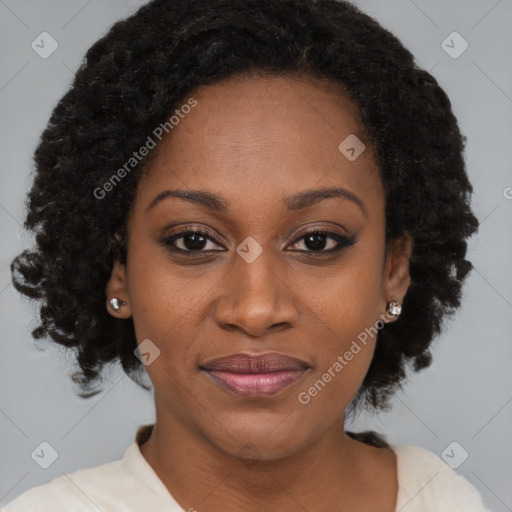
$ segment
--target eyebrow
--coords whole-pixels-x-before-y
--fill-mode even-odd
[[[338,198],[348,200],[352,202],[358,206],[367,218],[367,212],[363,202],[357,195],[346,189],[338,187],[327,187],[329,188],[313,189],[307,190],[294,194],[283,199],[283,203],[286,210],[290,211],[297,210],[311,206],[323,200],[331,198]],[[146,213],[162,201],[168,198],[177,198],[204,206],[212,210],[220,212],[227,212],[230,204],[221,197],[208,191],[197,189],[176,189],[162,191],[150,203],[146,210]]]

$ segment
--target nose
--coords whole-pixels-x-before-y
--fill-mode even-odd
[[[238,329],[251,336],[261,337],[268,333],[292,327],[296,324],[299,316],[296,306],[296,298],[293,293],[291,285],[275,264],[271,266],[270,256],[264,252],[253,262],[249,263],[239,256],[235,258],[234,267],[218,285],[223,287],[215,309],[216,322],[221,328],[232,331]]]

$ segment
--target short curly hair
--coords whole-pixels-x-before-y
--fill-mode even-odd
[[[466,139],[460,132],[448,98],[433,76],[415,64],[413,55],[402,45],[398,38],[346,0],[153,0],[139,8],[135,14],[118,22],[88,50],[69,90],[57,104],[35,152],[35,178],[27,199],[25,228],[35,233],[35,247],[18,255],[10,264],[15,289],[40,303],[40,324],[31,332],[35,339],[49,337],[59,344],[74,350],[79,369],[73,376],[82,397],[94,396],[105,364],[119,360],[125,372],[138,383],[143,365],[133,353],[137,346],[132,319],[114,319],[105,309],[105,288],[115,260],[126,261],[126,220],[148,159],[143,160],[109,192],[108,200],[99,200],[93,193],[121,168],[194,89],[248,71],[278,76],[307,75],[341,84],[360,110],[361,121],[369,137],[385,191],[386,245],[408,233],[414,241],[409,269],[412,282],[403,301],[403,314],[380,330],[374,356],[361,387],[350,406],[360,403],[371,410],[389,408],[389,399],[406,377],[406,364],[413,363],[414,372],[431,365],[430,344],[440,332],[443,320],[460,306],[462,284],[473,266],[465,257],[468,239],[480,225],[470,208],[471,185],[466,172],[463,154]]]

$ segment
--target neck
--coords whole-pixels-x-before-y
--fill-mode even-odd
[[[217,446],[200,433],[191,429],[172,417],[157,417],[157,420],[149,439],[140,446],[141,453],[158,475],[171,494],[184,510],[193,510],[207,509],[211,512],[230,510],[243,510],[249,512],[259,512],[263,510],[339,510],[341,505],[345,510],[358,510],[365,502],[365,507],[376,498],[374,486],[368,480],[368,470],[363,469],[374,462],[376,449],[358,442],[344,434],[344,417],[333,424],[329,430],[303,448],[285,457],[275,457],[248,442],[234,456]],[[395,500],[390,500],[389,510],[393,510]],[[397,486],[392,495],[396,496]]]

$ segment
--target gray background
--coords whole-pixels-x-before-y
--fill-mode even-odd
[[[469,257],[476,266],[464,289],[464,307],[445,327],[444,333],[434,344],[434,364],[428,369],[411,377],[402,393],[397,394],[392,411],[375,417],[363,416],[347,428],[354,430],[372,428],[384,433],[392,444],[412,444],[422,446],[440,455],[452,441],[457,441],[470,455],[457,470],[480,490],[488,507],[495,511],[512,510],[512,369],[512,274],[510,267],[512,248],[512,135],[511,0],[430,0],[361,0],[356,4],[397,35],[414,54],[420,66],[432,72],[449,96],[463,133],[468,137],[466,157],[471,181],[475,189],[473,207],[481,223],[480,233],[471,240]],[[72,357],[43,342],[44,352],[31,338],[30,331],[36,324],[34,306],[20,296],[10,284],[9,261],[31,241],[23,232],[24,200],[31,183],[32,152],[55,104],[66,90],[87,48],[117,19],[129,14],[144,2],[133,0],[16,0],[0,0],[0,110],[1,114],[0,167],[0,316],[1,320],[0,397],[0,507],[25,490],[66,473],[119,458],[133,440],[137,426],[154,420],[153,393],[142,390],[114,366],[106,374],[105,392],[87,401],[75,397],[68,372]],[[58,459],[47,469],[39,468],[30,455],[42,441],[47,441],[58,451]],[[48,59],[42,59],[31,47],[31,43],[42,31],[48,31],[60,46]],[[468,42],[469,48],[456,59],[447,54],[440,43],[455,30]]]

